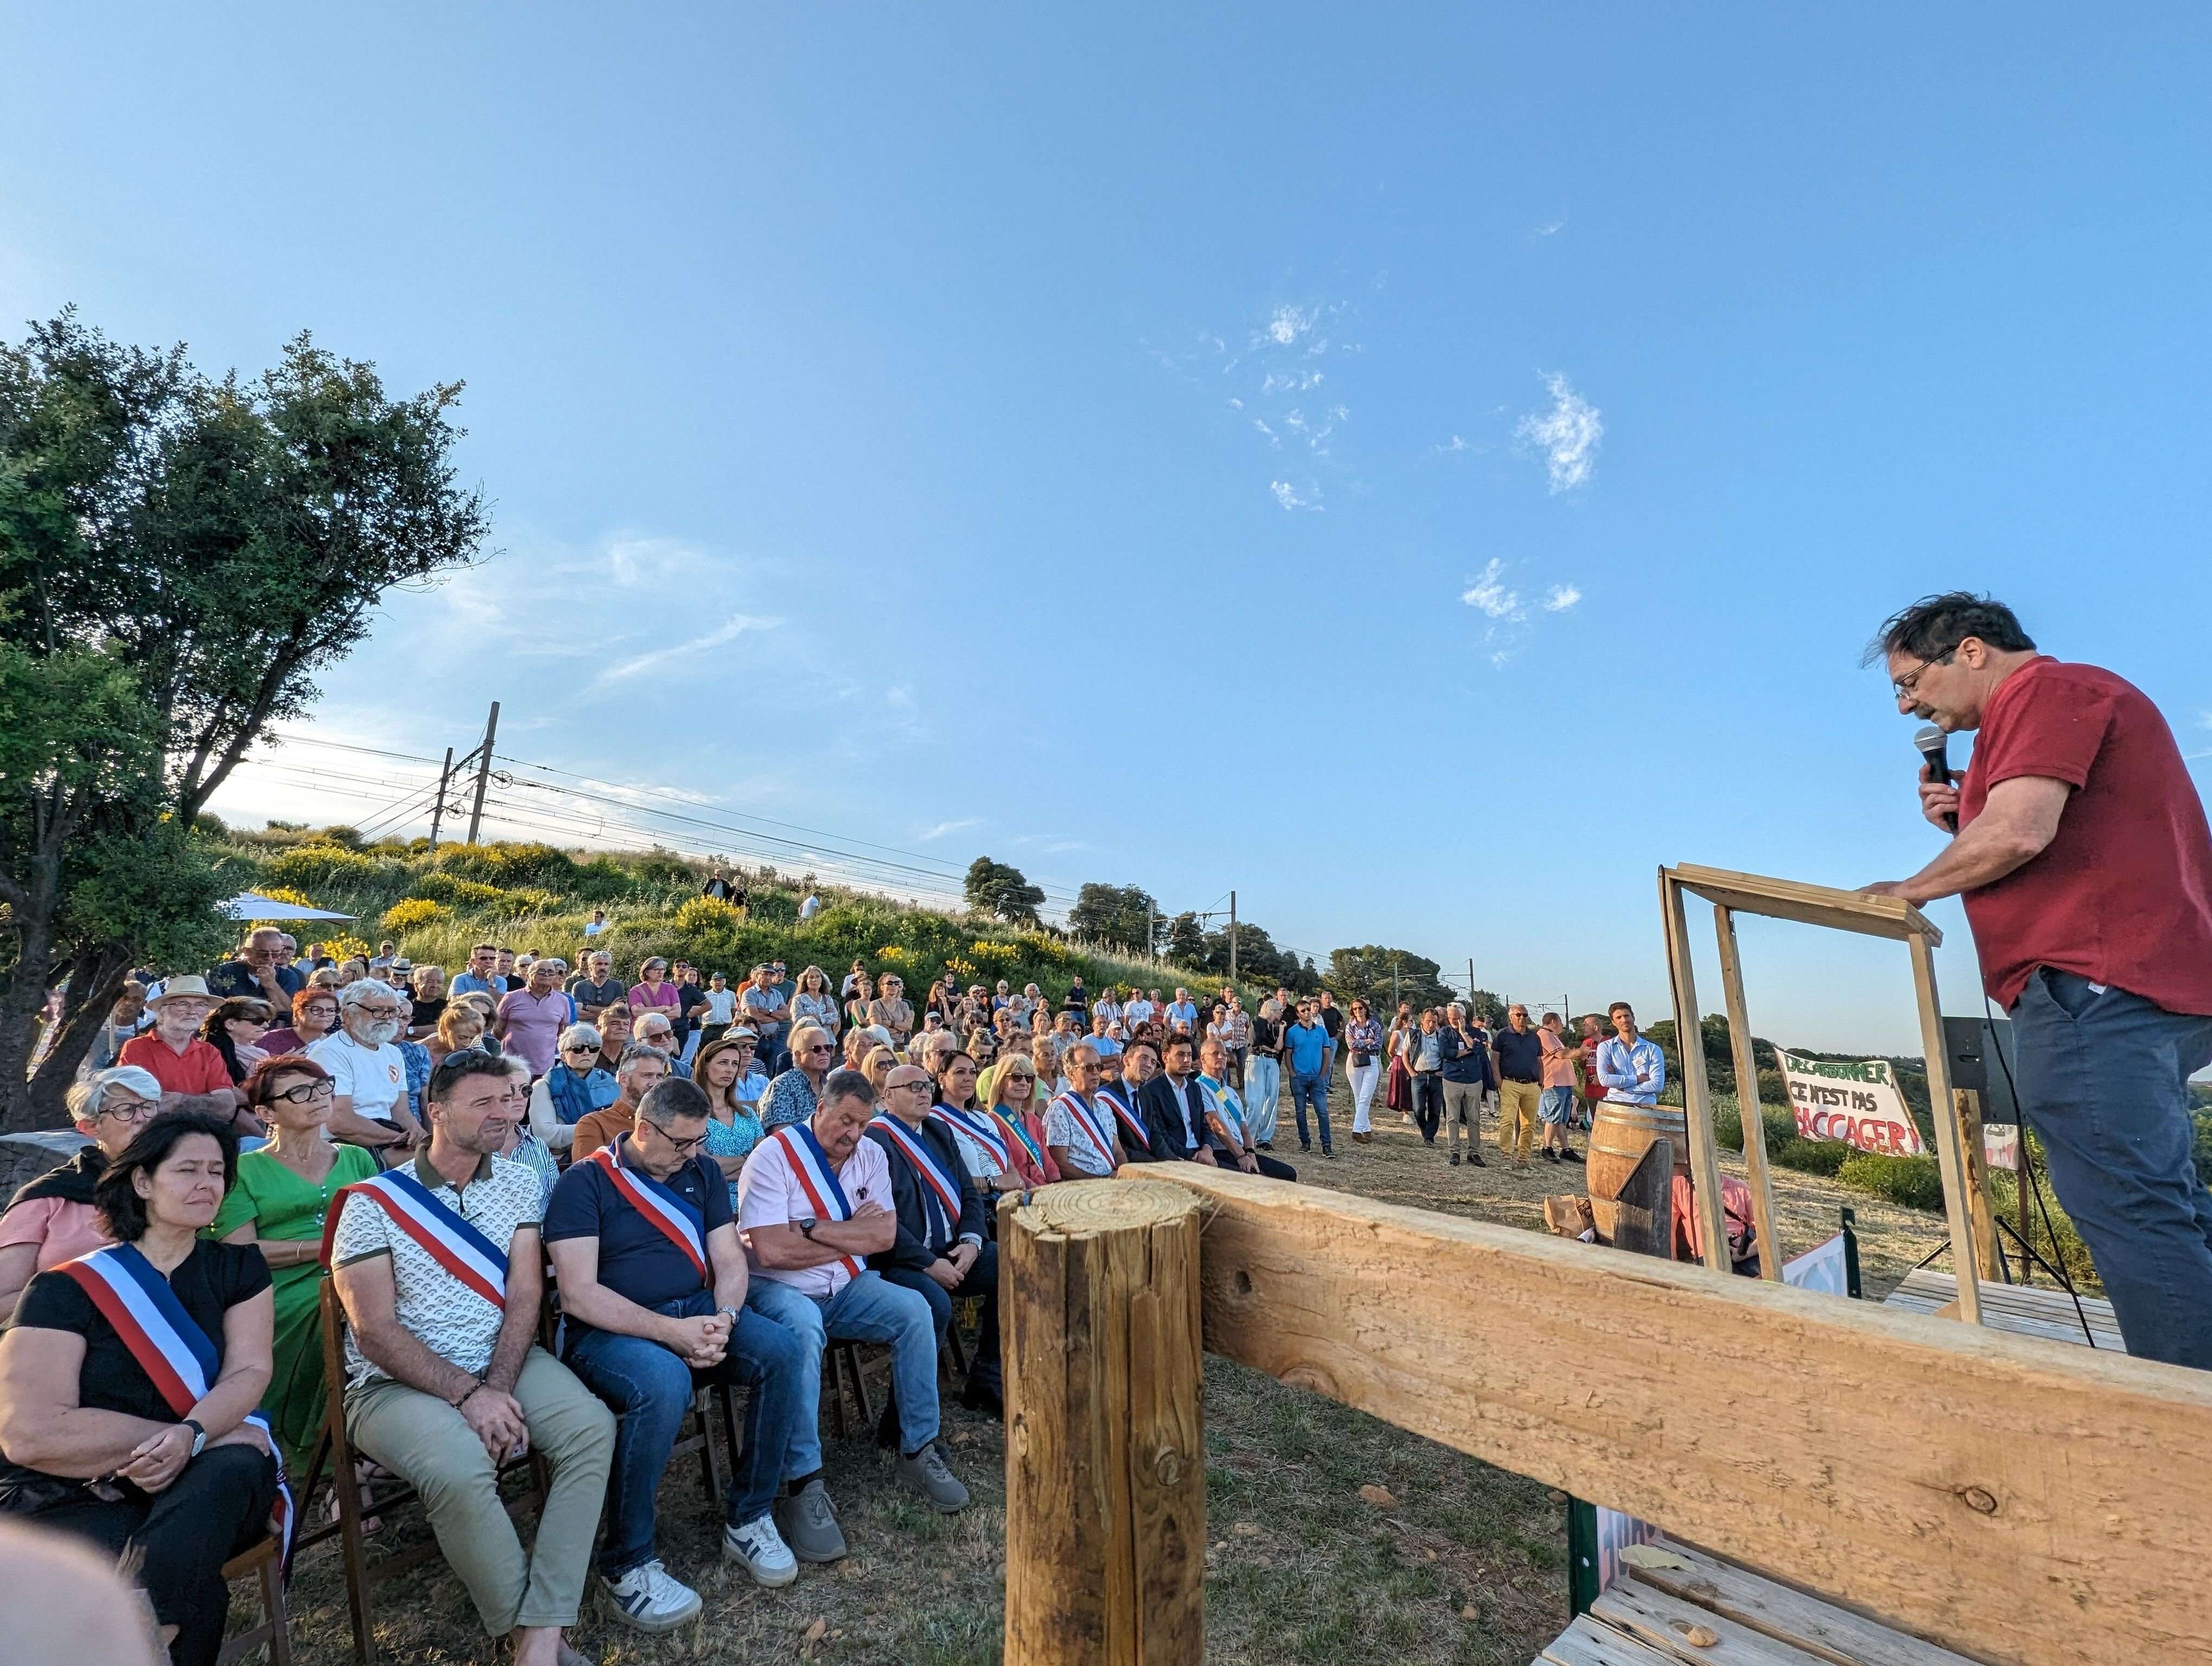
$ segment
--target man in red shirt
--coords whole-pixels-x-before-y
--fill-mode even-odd
[[[168,978],[158,997],[149,1003],[155,1018],[154,1029],[125,1043],[117,1062],[149,1070],[161,1085],[161,1111],[204,1112],[224,1121],[233,1118],[244,1102],[244,1094],[233,1085],[221,1053],[196,1033],[215,1004],[204,979],[195,974]]]
[[[1956,787],[1921,778],[1923,814],[1956,838],[1914,877],[1867,888],[1916,903],[1959,893],[1975,936],[1987,991],[2013,1018],[2021,1108],[2040,1137],[2056,1190],[2089,1246],[2130,1353],[2212,1370],[2212,1200],[2194,1169],[2187,1080],[2212,1061],[2212,828],[2169,727],[2148,696],[2108,671],[2041,656],[2008,607],[1957,592],[1928,599],[1892,617],[1869,653],[1884,657],[1899,709],[1953,732],[1979,730],[1968,771]]]

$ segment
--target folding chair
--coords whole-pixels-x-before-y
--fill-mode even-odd
[[[267,1644],[271,1666],[289,1666],[291,1662],[283,1561],[279,1542],[271,1535],[226,1562],[221,1572],[226,1582],[255,1577],[264,1614],[261,1625],[226,1640],[217,1657],[216,1666],[230,1666]]]
[[[309,1466],[307,1487],[301,1493],[302,1509],[326,1462],[337,1505],[337,1520],[295,1535],[295,1553],[335,1535],[339,1536],[357,1666],[370,1666],[374,1657],[368,1600],[374,1587],[441,1554],[435,1537],[369,1564],[362,1522],[367,1516],[380,1516],[419,1501],[416,1488],[398,1477],[386,1475],[370,1484],[371,1499],[364,1505],[356,1475],[356,1456],[345,1428],[343,1388],[346,1379],[343,1353],[344,1314],[332,1280],[326,1278],[320,1287],[322,1344],[327,1393],[325,1428]],[[508,1516],[519,1519],[541,1508],[550,1489],[550,1469],[534,1446],[526,1457],[501,1466],[502,1476],[526,1464],[531,1469],[532,1487],[505,1505]]]

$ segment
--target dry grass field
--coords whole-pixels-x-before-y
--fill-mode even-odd
[[[1240,1366],[1210,1359],[1206,1377],[1209,1539],[1207,1602],[1208,1660],[1220,1666],[1406,1662],[1419,1666],[1521,1666],[1566,1620],[1565,1497]],[[592,1614],[574,1635],[579,1648],[606,1666],[684,1662],[898,1663],[898,1666],[998,1666],[1003,1584],[1003,1446],[998,1425],[949,1407],[949,1450],[976,1502],[961,1517],[938,1517],[894,1485],[888,1462],[863,1434],[825,1443],[828,1478],[854,1554],[832,1569],[805,1568],[792,1588],[764,1593],[718,1561],[719,1526],[705,1507],[696,1461],[672,1468],[662,1488],[661,1542],[666,1566],[707,1597],[703,1619],[681,1633],[648,1640]],[[1276,1145],[1308,1181],[1367,1196],[1540,1230],[1544,1195],[1579,1189],[1579,1170],[1504,1164],[1492,1143],[1486,1168],[1452,1168],[1392,1113],[1378,1120],[1376,1142],[1358,1146],[1339,1134],[1339,1157],[1301,1156],[1287,1124]],[[1778,1170],[1775,1181],[1787,1244],[1798,1250],[1835,1231],[1839,1201],[1856,1210],[1869,1293],[1878,1296],[1942,1237],[1942,1218],[1894,1207],[1804,1175]],[[380,1592],[375,1628],[383,1659],[454,1663],[492,1659],[457,1583],[435,1563]],[[292,1586],[295,1657],[304,1666],[341,1666],[351,1657],[343,1587],[332,1556],[306,1559]],[[377,1536],[380,1554],[423,1531],[411,1515]]]

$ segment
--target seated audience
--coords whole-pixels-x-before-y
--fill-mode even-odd
[[[738,1226],[752,1266],[747,1304],[799,1336],[804,1362],[798,1400],[801,1408],[818,1406],[822,1354],[829,1339],[888,1342],[892,1349],[892,1380],[899,1426],[897,1477],[941,1512],[963,1510],[969,1498],[939,1451],[936,1331],[927,1300],[865,1267],[865,1257],[892,1249],[898,1224],[884,1149],[860,1136],[873,1111],[873,1092],[859,1073],[838,1070],[827,1079],[812,1118],[774,1130],[748,1158],[740,1178]],[[778,1505],[778,1526],[800,1560],[824,1562],[842,1559],[847,1547],[822,1479],[818,1420],[802,1414],[796,1420],[786,1464],[787,1496]]]
[[[320,1247],[332,1199],[343,1188],[380,1171],[374,1155],[361,1147],[331,1142],[325,1138],[335,1086],[321,1065],[296,1054],[266,1061],[246,1079],[247,1105],[271,1132],[270,1144],[239,1158],[236,1179],[209,1229],[210,1235],[231,1244],[254,1246],[270,1271],[274,1307],[271,1384],[264,1402],[289,1464],[303,1470],[323,1424],[325,1396],[320,1325]]]
[[[1163,1153],[1153,1147],[1152,1134],[1138,1106],[1142,1088],[1159,1069],[1157,1049],[1150,1040],[1132,1040],[1118,1056],[1118,1076],[1109,1077],[1103,1073],[1096,1097],[1112,1115],[1123,1162],[1148,1162],[1162,1160]]]
[[[118,1067],[71,1085],[67,1100],[76,1130],[91,1140],[66,1163],[21,1187],[0,1216],[0,1321],[12,1315],[30,1278],[112,1242],[94,1204],[95,1185],[109,1161],[126,1147],[158,1112],[161,1085],[149,1073],[135,1067]]]
[[[1061,1177],[1048,1151],[1041,1111],[1040,1072],[1030,1058],[1016,1053],[999,1061],[984,1110],[1013,1134],[1016,1144],[1009,1149],[1016,1170],[1026,1185],[1034,1188],[1055,1182]]]
[[[597,1559],[603,1601],[614,1619],[649,1633],[671,1630],[696,1616],[702,1606],[699,1594],[667,1574],[656,1551],[656,1499],[663,1473],[697,1383],[714,1380],[748,1389],[745,1432],[725,1501],[722,1551],[765,1587],[790,1584],[798,1567],[770,1517],[800,1407],[801,1345],[793,1333],[744,1305],[749,1274],[725,1179],[703,1151],[708,1122],[708,1096],[694,1083],[673,1078],[659,1084],[639,1105],[633,1128],[567,1170],[549,1204],[544,1233],[562,1296],[567,1363],[618,1415],[607,1529]],[[818,1417],[818,1403],[807,1402],[804,1415]]]
[[[409,1106],[406,1059],[394,1043],[403,1025],[402,998],[380,981],[364,978],[344,986],[339,992],[339,1029],[313,1044],[307,1054],[327,1071],[336,1087],[329,1128],[331,1137],[371,1149],[387,1164],[404,1161],[422,1139],[422,1127]]]
[[[500,1061],[465,1051],[452,1055],[434,1072],[427,1094],[430,1128],[425,1146],[407,1166],[347,1189],[329,1243],[334,1280],[348,1319],[344,1414],[352,1442],[362,1455],[405,1479],[422,1493],[441,1553],[468,1593],[488,1635],[511,1639],[514,1666],[560,1666],[563,1628],[576,1622],[611,1468],[615,1418],[564,1366],[534,1344],[543,1287],[540,1190],[536,1175],[496,1154],[522,1110],[518,1081]],[[535,1447],[546,1457],[552,1478],[527,1554],[499,1496],[501,1465]]]
[[[968,1371],[963,1403],[1003,1416],[998,1307],[998,1256],[982,1201],[958,1153],[957,1140],[945,1125],[928,1116],[934,1085],[919,1065],[892,1065],[880,1090],[883,1110],[868,1126],[866,1137],[883,1146],[887,1158],[897,1225],[893,1247],[870,1258],[870,1263],[887,1281],[915,1291],[927,1300],[939,1338],[950,1329],[955,1300],[980,1296],[982,1304],[977,1346]]]
[[[1206,1122],[1208,1101],[1197,1079],[1194,1066],[1194,1048],[1188,1033],[1172,1032],[1164,1045],[1161,1073],[1146,1081],[1139,1091],[1137,1110],[1146,1128],[1151,1150],[1164,1159],[1185,1159],[1214,1164],[1218,1143]]]
[[[1044,1119],[1046,1146],[1061,1175],[1070,1178],[1109,1177],[1119,1166],[1121,1157],[1114,1111],[1099,1098],[1097,1091],[1102,1075],[1101,1060],[1094,1044],[1086,1039],[1070,1048],[1062,1062],[1070,1085],[1048,1104]]]
[[[270,1377],[270,1274],[255,1250],[202,1239],[231,1182],[236,1140],[222,1117],[181,1112],[157,1117],[105,1167],[94,1201],[114,1243],[33,1277],[0,1344],[0,1511],[137,1559],[137,1575],[175,1666],[211,1666],[220,1653],[229,1604],[222,1564],[289,1521],[280,1469],[257,1405]]]
[[[1019,1143],[1009,1128],[982,1110],[975,1098],[979,1073],[975,1059],[964,1051],[952,1050],[933,1056],[937,1100],[928,1114],[955,1134],[965,1167],[985,1195],[987,1207],[994,1206],[997,1195],[1020,1190],[1024,1182],[1016,1169],[1014,1149]]]
[[[635,1020],[635,1038],[638,1043],[657,1049],[668,1055],[670,1076],[688,1079],[691,1077],[691,1068],[681,1058],[681,1045],[677,1037],[674,1025],[667,1016],[657,1011],[647,1011]]]
[[[830,1073],[836,1056],[835,1043],[829,1031],[808,1021],[793,1025],[789,1037],[791,1067],[775,1077],[761,1103],[760,1112],[764,1127],[771,1132],[783,1126],[803,1122],[813,1116],[822,1085]]]
[[[557,1060],[532,1088],[528,1119],[534,1134],[553,1152],[568,1151],[576,1126],[592,1113],[612,1105],[620,1091],[614,1072],[601,1062],[601,1033],[589,1023],[570,1025],[559,1037]]]
[[[766,1134],[754,1105],[767,1080],[752,1069],[754,1039],[748,1030],[739,1026],[706,1043],[698,1053],[694,1077],[707,1097],[708,1125],[703,1154],[718,1166],[729,1185],[732,1207],[735,1205],[737,1180],[744,1160]]]
[[[587,1157],[634,1126],[638,1104],[650,1091],[669,1074],[669,1056],[661,1049],[635,1043],[625,1049],[616,1072],[617,1096],[613,1103],[579,1121],[569,1146],[572,1160]]]
[[[243,1095],[233,1081],[221,1054],[196,1033],[215,1005],[203,977],[189,975],[170,978],[147,1004],[154,1017],[153,1029],[126,1042],[118,1054],[118,1063],[149,1070],[161,1085],[162,1110],[198,1112],[234,1123]]]
[[[1206,1122],[1226,1162],[1245,1171],[1288,1181],[1297,1178],[1295,1167],[1257,1150],[1239,1092],[1226,1082],[1228,1049],[1218,1038],[1208,1038],[1200,1048],[1200,1071],[1197,1080],[1206,1102]]]

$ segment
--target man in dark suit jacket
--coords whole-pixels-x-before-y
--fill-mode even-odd
[[[1163,1160],[1166,1154],[1154,1146],[1139,1105],[1143,1086],[1158,1073],[1158,1052],[1150,1042],[1133,1042],[1119,1055],[1120,1075],[1102,1080],[1096,1095],[1097,1102],[1114,1116],[1123,1162],[1147,1163]]]
[[[1145,1083],[1139,1092],[1138,1108],[1156,1154],[1164,1159],[1180,1158],[1214,1164],[1217,1141],[1206,1120],[1206,1097],[1195,1075],[1194,1047],[1188,1036],[1172,1034],[1164,1047],[1163,1073]]]
[[[879,1114],[864,1134],[885,1148],[897,1221],[893,1247],[869,1259],[885,1280],[916,1291],[928,1302],[941,1340],[951,1324],[955,1299],[982,1297],[978,1341],[962,1398],[968,1408],[1004,1415],[998,1309],[998,1256],[985,1207],[949,1128],[928,1116],[935,1086],[920,1065],[898,1065],[886,1074],[883,1092],[888,1118]]]

